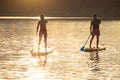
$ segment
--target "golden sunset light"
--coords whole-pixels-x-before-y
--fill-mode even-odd
[[[120,80],[120,0],[0,0],[0,80]]]

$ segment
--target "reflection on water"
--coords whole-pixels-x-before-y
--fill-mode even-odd
[[[99,58],[99,51],[93,51],[95,52],[90,52],[90,59],[93,60],[98,60]]]
[[[91,53],[87,52],[87,53],[79,51],[79,48],[82,47],[85,41],[89,34],[89,27],[90,21],[76,20],[49,20],[49,22],[47,26],[48,32],[48,47],[54,49],[53,53],[46,56],[47,58],[43,56],[39,57],[32,57],[30,53],[30,50],[38,43],[34,43],[35,37],[35,32],[37,24],[37,20],[0,20],[0,79],[3,80],[119,80],[120,78],[120,53],[120,36],[119,38],[120,32],[120,21],[103,21],[101,25],[101,31],[100,44],[101,48],[103,46],[107,48],[105,51],[93,52]],[[93,46],[95,45],[95,41],[93,41]]]

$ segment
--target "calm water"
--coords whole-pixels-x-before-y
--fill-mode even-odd
[[[55,51],[53,53],[48,55],[46,61],[46,65],[43,61],[45,57],[37,58],[33,57],[30,55],[30,51],[33,47],[34,43],[33,43],[36,38],[35,36],[35,32],[37,24],[37,20],[0,20],[0,80],[120,80],[120,36],[120,20],[116,21],[115,20],[109,21],[102,21],[102,23],[100,27],[101,31],[100,42],[100,47],[104,47],[108,48],[104,51],[102,51],[98,52],[99,57],[99,59],[96,59],[95,55],[97,52],[89,53],[88,51],[87,53],[79,51],[79,50],[84,44],[89,35],[89,29],[90,21],[76,20],[49,20],[49,23],[47,24],[48,34],[48,47],[49,47]],[[95,45],[95,39],[93,42],[93,48]],[[87,48],[88,46],[89,42],[86,46]]]

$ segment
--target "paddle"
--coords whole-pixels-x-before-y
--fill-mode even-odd
[[[82,48],[80,48],[81,51],[85,51],[85,46],[87,43],[91,35],[90,34],[87,40]]]

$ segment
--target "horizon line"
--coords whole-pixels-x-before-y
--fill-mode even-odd
[[[79,20],[89,20],[93,18],[91,17],[47,17],[46,15],[45,19],[56,20],[70,19],[72,20],[76,19]],[[22,17],[20,16],[0,16],[0,19],[26,19],[27,21],[27,19],[31,20],[29,19],[34,20],[38,20],[41,19],[37,16],[32,17],[30,16],[25,16],[27,17],[23,16]],[[101,19],[120,19],[120,17],[98,17]]]
[[[30,19],[37,20],[38,19],[39,21],[40,18],[36,16],[35,17],[25,16],[27,17],[22,16],[24,17],[18,16],[13,16],[15,17],[11,16],[0,16],[0,19]],[[45,17],[45,19],[54,19],[52,20],[57,19],[90,19],[92,17]]]

